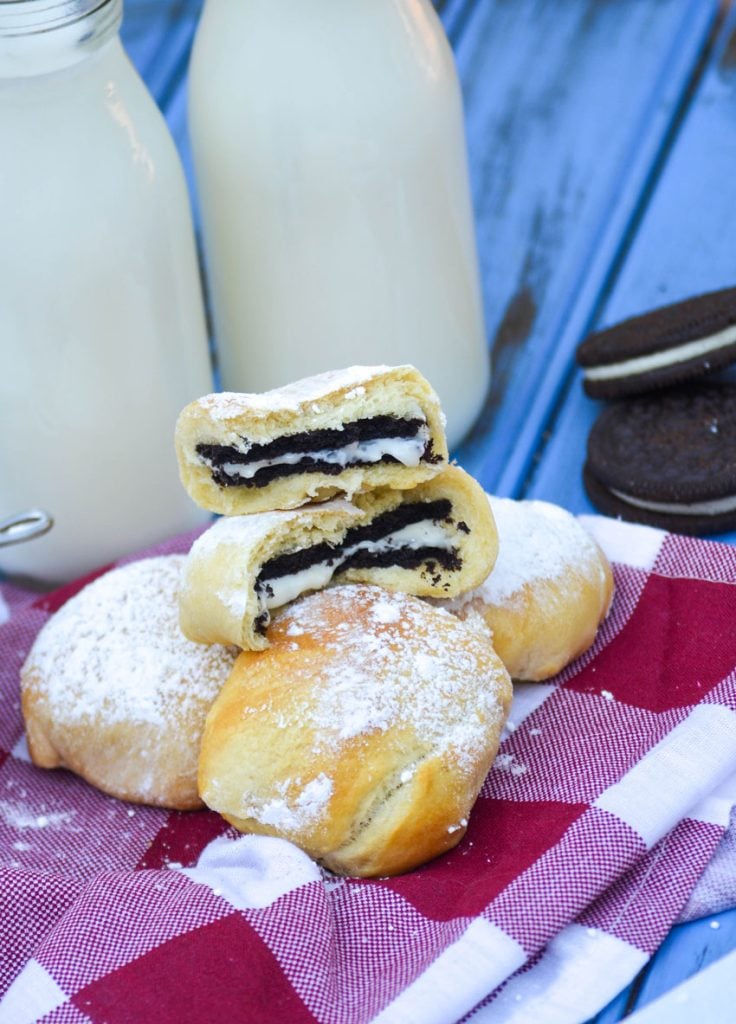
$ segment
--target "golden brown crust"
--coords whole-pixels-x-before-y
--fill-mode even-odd
[[[492,497],[490,501],[498,528],[499,552],[496,564],[484,584],[446,605],[462,617],[471,612],[480,613],[493,635],[494,646],[514,680],[541,681],[550,678],[590,647],[611,606],[614,586],[610,564],[596,542],[570,513],[549,503],[538,501],[517,501]]]
[[[195,645],[182,636],[177,625],[177,589],[184,556],[166,556],[139,561],[110,572],[83,589],[56,613],[40,631],[21,671],[21,698],[30,756],[39,768],[67,768],[104,792],[124,800],[182,810],[201,807],[196,782],[199,743],[206,713],[235,661],[235,650]]]
[[[230,678],[209,713],[201,750],[199,781],[204,802],[242,830],[288,838],[334,872],[362,876],[388,875],[406,871],[456,845],[465,831],[468,816],[496,752],[511,698],[510,680],[484,632],[416,598],[363,585],[349,585],[313,594],[278,612],[269,630],[269,650],[240,654]]]
[[[430,478],[447,463],[448,455],[443,416],[436,393],[413,366],[389,367],[353,367],[316,376],[263,394],[222,393],[205,396],[186,407],[179,416],[175,433],[175,445],[182,483],[196,504],[217,513],[232,515],[298,507],[312,500],[323,501],[336,496],[349,496],[374,487],[410,487]],[[211,470],[197,453],[199,443],[242,446],[244,438],[253,443],[267,443],[280,436],[314,430],[342,428],[345,423],[381,415],[426,419],[435,460],[408,467],[394,462],[344,468],[338,475],[316,472],[279,478],[264,487],[220,486],[213,480]]]
[[[175,732],[171,726],[165,731],[148,723],[109,723],[101,716],[91,716],[85,723],[69,724],[54,718],[42,694],[44,681],[30,674],[27,678],[21,707],[27,724],[27,742],[32,761],[36,766],[47,769],[62,768],[70,770],[101,791],[124,801],[179,810],[200,809],[203,805],[196,788],[197,751],[206,707],[202,711],[199,722],[193,723],[190,716],[183,716],[172,708],[172,719],[177,722]]]

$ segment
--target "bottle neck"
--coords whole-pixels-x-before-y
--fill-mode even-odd
[[[0,79],[25,78],[48,73],[76,64],[96,51],[118,33],[122,17],[122,0],[0,0]]]

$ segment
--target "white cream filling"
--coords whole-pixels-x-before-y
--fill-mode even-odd
[[[634,506],[650,511],[683,515],[713,515],[733,511],[736,507],[736,496],[728,497],[707,501],[688,503],[663,503],[643,500],[611,488],[611,493],[623,501]]]
[[[376,541],[362,541],[336,554],[330,565],[322,562],[288,575],[267,580],[260,596],[260,610],[279,607],[295,599],[305,592],[324,588],[348,558],[360,550],[379,552],[409,548],[431,547],[448,550],[453,547],[453,538],[437,523],[426,521],[406,526]]]
[[[390,455],[405,466],[414,467],[419,464],[424,453],[430,435],[428,426],[424,424],[419,429],[416,435],[410,438],[379,438],[367,441],[357,441],[340,448],[300,452],[288,452],[270,459],[265,459],[245,464],[233,462],[224,463],[222,469],[228,476],[251,479],[260,469],[283,465],[294,465],[307,458],[345,467],[359,461],[371,463],[379,462],[384,455]]]
[[[736,342],[736,325],[733,325],[711,336],[685,343],[660,352],[631,358],[602,366],[588,368],[584,369],[584,377],[592,382],[626,376],[631,376],[663,368],[706,355],[711,352]]]
[[[307,568],[291,574],[267,580],[260,596],[260,608],[271,610],[294,600],[307,591],[323,589],[330,581],[336,570],[336,566],[323,563],[318,563]]]

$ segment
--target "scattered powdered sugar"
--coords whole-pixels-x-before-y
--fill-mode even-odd
[[[490,635],[415,597],[401,593],[392,594],[372,585],[346,585],[309,596],[280,613],[287,632],[296,625],[305,635],[316,631],[330,656],[325,658],[321,687],[313,687],[306,703],[293,709],[295,720],[309,722],[319,742],[327,749],[364,734],[407,726],[432,754],[451,751],[461,764],[472,765],[494,740],[494,729],[502,724],[508,676],[491,649]]]
[[[245,815],[261,823],[286,832],[303,829],[318,821],[325,811],[333,792],[332,780],[322,773],[302,787],[300,779],[284,781],[276,787],[281,797],[258,803],[248,804],[245,809]],[[299,790],[298,795],[293,799],[289,799],[286,792],[295,788]]]
[[[524,586],[540,579],[556,580],[571,567],[579,567],[586,575],[592,567],[600,565],[598,552],[594,541],[572,514],[556,505],[541,501],[520,501],[489,496],[498,532],[499,550],[495,566],[485,581],[477,589],[447,603],[448,607],[460,607],[478,596],[487,604],[501,604],[520,592]]]
[[[243,586],[240,588],[222,588],[214,592],[214,595],[223,607],[236,619],[242,619],[245,617],[248,592],[246,581],[243,581]]]
[[[247,515],[225,516],[219,518],[193,543],[189,558],[211,557],[222,545],[233,545],[243,549],[250,549],[272,534],[288,529],[289,525],[295,523],[302,525],[308,524],[311,520],[317,525],[327,517],[334,515],[348,523],[366,517],[357,507],[344,499],[337,498],[316,505],[289,510],[270,511]]]
[[[141,560],[113,570],[94,581],[67,602],[44,626],[31,649],[23,670],[24,682],[46,697],[51,714],[60,721],[75,722],[103,711],[106,722],[129,721],[164,725],[177,709],[186,714],[187,706],[213,700],[229,673],[237,652],[232,648],[196,644],[186,639],[178,627],[178,591],[185,555],[169,555]]]
[[[504,753],[497,755],[493,766],[498,770],[506,772],[514,776],[519,776],[525,774],[528,770],[527,766],[517,761],[514,753]]]
[[[435,661],[431,654],[421,651],[416,654],[414,661],[414,666],[419,677],[431,679],[436,677],[436,666]]]
[[[401,611],[398,604],[389,600],[377,602],[371,609],[372,616],[376,622],[386,623],[385,624],[398,622],[401,617]]]
[[[348,397],[358,397],[360,387],[367,382],[390,371],[389,366],[380,365],[376,366],[353,366],[308,377],[265,393],[247,393],[221,392],[203,396],[198,403],[214,421],[240,416],[244,411],[270,413],[277,411],[298,411],[303,405],[313,405],[337,390],[348,388]]]
[[[71,826],[75,815],[75,811],[39,813],[21,804],[0,801],[0,817],[6,825],[14,829],[21,830],[59,829]],[[20,849],[23,844],[17,843],[14,848]]]

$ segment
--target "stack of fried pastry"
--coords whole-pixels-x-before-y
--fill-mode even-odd
[[[38,765],[68,767],[113,796],[174,807],[209,806],[240,830],[288,838],[334,872],[356,875],[386,875],[408,870],[457,845],[496,751],[511,699],[511,679],[547,679],[590,645],[611,602],[611,569],[597,546],[573,517],[552,505],[489,498],[474,479],[448,460],[442,412],[435,392],[413,367],[356,367],[322,375],[261,395],[214,394],[194,402],[181,413],[175,433],[182,482],[195,502],[222,516],[194,543],[188,556],[152,559],[116,569],[78,594],[42,629],[22,671],[22,694],[31,756]]]

